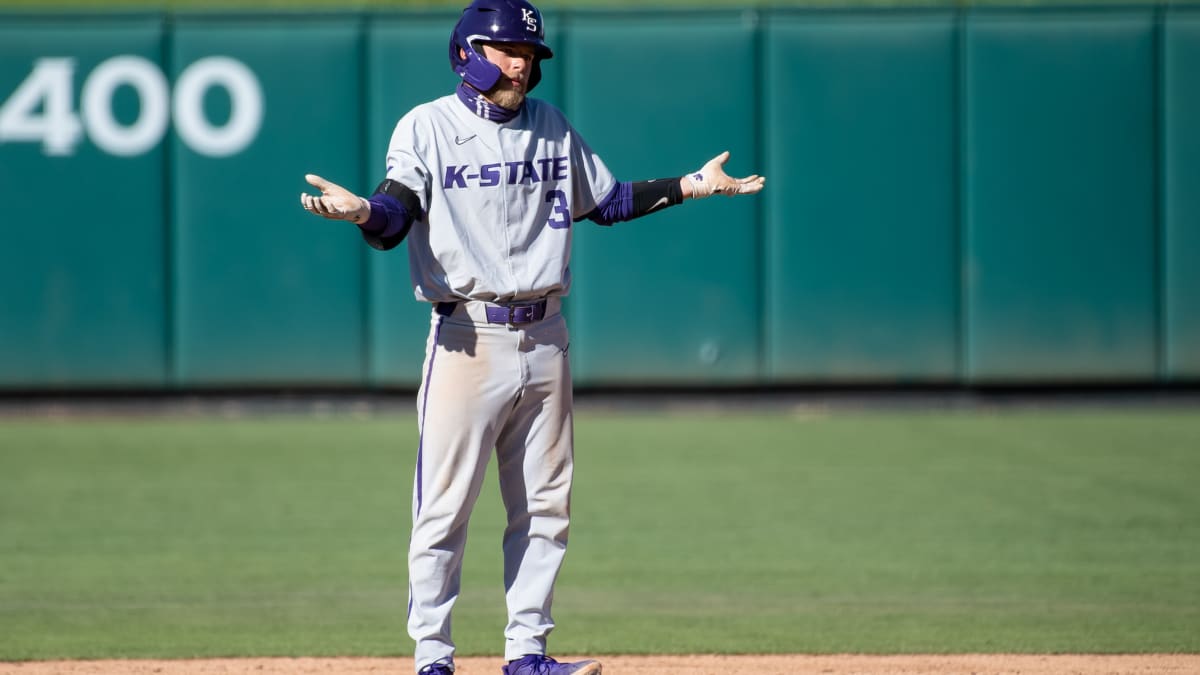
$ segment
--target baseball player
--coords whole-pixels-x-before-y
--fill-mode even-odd
[[[546,655],[553,591],[567,546],[573,464],[572,390],[568,362],[568,334],[560,309],[571,282],[568,263],[574,223],[586,218],[603,225],[647,215],[690,198],[758,193],[764,185],[763,177],[730,178],[723,169],[728,151],[681,178],[619,183],[557,108],[526,96],[541,80],[540,62],[551,57],[540,12],[525,0],[473,0],[450,34],[449,61],[462,81],[454,93],[416,107],[399,119],[388,147],[385,179],[368,199],[311,173],[305,179],[322,194],[301,194],[302,207],[318,216],[355,222],[369,246],[387,251],[406,239],[416,300],[431,303],[431,324],[417,402],[419,438],[414,485],[410,547],[408,631],[415,642],[415,667],[423,675],[446,675],[454,671],[451,611],[457,597],[468,522],[494,447],[508,524],[502,539],[507,610],[504,675],[595,675],[602,671],[598,662],[558,663]]]

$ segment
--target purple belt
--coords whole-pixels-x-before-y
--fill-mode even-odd
[[[531,303],[526,303],[506,305],[487,305],[485,309],[487,322],[493,324],[520,324],[536,322],[544,318],[547,302],[544,298]],[[439,302],[436,306],[436,311],[443,316],[448,316],[453,313],[458,303],[448,302]]]

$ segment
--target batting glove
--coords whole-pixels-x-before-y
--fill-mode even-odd
[[[739,194],[752,194],[761,191],[765,182],[765,178],[757,175],[753,175],[739,179],[732,178],[725,173],[723,166],[730,156],[730,151],[725,151],[705,164],[701,169],[686,176],[691,184],[693,199],[700,199],[716,194],[723,194],[727,196],[733,196]]]
[[[329,219],[346,220],[359,224],[365,223],[368,219],[371,211],[369,202],[346,189],[317,175],[306,174],[306,181],[321,191],[321,196],[316,196],[306,193],[300,193],[301,204],[309,212]]]

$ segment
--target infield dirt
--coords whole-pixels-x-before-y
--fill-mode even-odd
[[[612,656],[601,658],[606,675],[1030,675],[1187,675],[1200,673],[1200,654],[1078,655],[1037,655],[981,654],[975,655],[760,655]],[[411,673],[412,661],[406,658],[235,658],[192,660],[127,660],[0,663],[0,674],[13,675],[153,674],[158,675],[356,675],[364,673]],[[503,662],[496,657],[459,658],[456,675],[497,675]]]

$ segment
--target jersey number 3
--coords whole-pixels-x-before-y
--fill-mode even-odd
[[[560,190],[551,190],[546,195],[545,201],[552,204],[552,210],[546,224],[553,229],[565,229],[570,227],[571,223],[570,214],[566,207],[567,201],[565,193]]]

